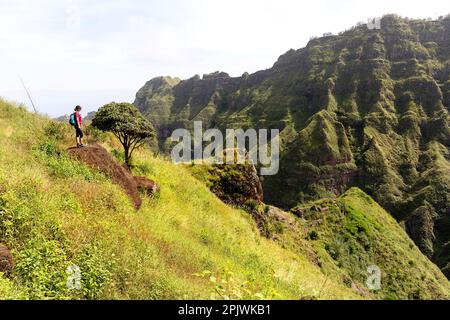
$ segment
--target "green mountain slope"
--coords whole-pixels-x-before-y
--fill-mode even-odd
[[[352,188],[337,199],[322,200],[295,208],[296,213],[300,213],[307,220],[308,233],[314,248],[317,252],[323,255],[324,259],[331,259],[338,268],[344,279],[351,279],[359,285],[367,276],[367,266],[373,264],[380,268],[382,275],[382,283],[380,295],[384,298],[401,299],[426,299],[431,297],[416,285],[428,287],[431,291],[439,292],[442,284],[446,285],[438,268],[434,266],[428,271],[434,275],[431,279],[422,271],[429,267],[429,260],[425,258],[406,235],[404,231],[392,217],[360,189]],[[410,275],[399,270],[411,270]]]
[[[336,35],[311,40],[305,48],[287,51],[270,69],[233,78],[224,73],[215,73],[182,81],[165,77],[151,80],[137,93],[135,105],[150,118],[158,130],[161,149],[167,149],[167,140],[173,129],[181,127],[192,128],[193,120],[202,120],[205,127],[230,128],[277,128],[281,130],[281,169],[278,175],[263,180],[265,198],[268,202],[287,209],[300,203],[340,193],[355,185],[371,195],[399,221],[405,224],[407,231],[424,253],[435,261],[449,277],[450,248],[450,207],[449,160],[450,132],[448,111],[450,107],[450,16],[434,21],[404,19],[394,15],[383,16],[380,30],[370,30],[365,26],[359,26]]]
[[[270,233],[263,237],[250,213],[225,205],[183,167],[176,166],[143,150],[136,155],[134,173],[157,181],[161,188],[160,195],[152,199],[145,198],[139,211],[135,210],[125,191],[111,182],[110,178],[70,158],[65,150],[72,144],[72,131],[67,124],[55,122],[38,116],[0,100],[0,243],[11,249],[16,264],[11,273],[0,276],[0,298],[62,299],[69,298],[90,299],[111,298],[115,299],[252,298],[275,298],[290,299],[313,298],[325,299],[392,298],[444,298],[450,296],[450,285],[442,274],[415,246],[389,215],[359,190],[352,190],[338,200],[343,211],[330,212],[326,224],[317,222],[322,218],[308,213],[309,208],[304,209],[306,220],[274,208],[264,207],[260,213]],[[364,271],[369,263],[379,265],[383,272],[382,290],[373,293],[364,289]],[[114,154],[119,154],[119,147],[112,137],[88,129],[91,137],[100,142]],[[68,289],[67,267],[79,266],[81,274],[81,290]],[[341,236],[348,240],[338,257],[331,249]],[[338,233],[329,235],[331,227]]]

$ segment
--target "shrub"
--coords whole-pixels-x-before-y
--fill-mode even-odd
[[[62,140],[67,136],[68,130],[68,125],[65,124],[60,122],[59,122],[52,121],[47,123],[44,127],[44,132],[46,136],[52,139],[58,140]]]
[[[313,230],[309,232],[308,235],[308,239],[312,240],[314,241],[319,239],[319,234],[314,230]]]

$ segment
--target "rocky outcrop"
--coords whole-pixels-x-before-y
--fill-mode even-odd
[[[215,195],[223,201],[228,204],[236,206],[242,206],[250,202],[257,204],[263,203],[263,191],[261,183],[254,165],[250,164],[220,164],[214,165],[199,164],[186,167],[193,173],[193,175],[206,184]]]
[[[138,190],[146,195],[151,198],[152,197],[156,194],[160,192],[160,187],[154,181],[149,179],[145,177],[134,177],[134,179],[137,185]]]
[[[247,164],[249,165],[219,165],[215,166],[209,171],[212,177],[211,182],[212,180],[211,191],[213,192],[226,203],[238,206],[244,205],[247,201],[255,201],[260,204],[263,200],[263,193],[261,184],[255,168],[253,165]]]
[[[13,257],[10,250],[5,246],[0,244],[0,273],[4,273],[7,274],[11,272],[13,270],[14,266],[14,262]]]
[[[147,195],[152,196],[159,191],[159,188],[154,181],[149,180],[143,177],[133,177],[129,170],[117,163],[107,150],[98,144],[93,144],[83,148],[71,148],[68,150],[69,154],[75,157],[80,161],[86,164],[92,168],[100,171],[111,178],[113,182],[121,186],[126,192],[132,201],[136,209],[140,208],[142,204],[142,200],[139,193],[140,189],[144,191]]]

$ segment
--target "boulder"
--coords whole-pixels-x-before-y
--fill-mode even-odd
[[[10,250],[5,246],[0,244],[0,271],[1,273],[5,273],[7,274],[11,272],[14,267],[14,264],[13,257]]]
[[[139,190],[143,190],[147,195],[152,196],[159,191],[159,187],[155,182],[143,177],[135,177],[131,174],[131,170],[127,166],[118,164],[107,150],[98,144],[95,143],[83,148],[71,148],[68,150],[69,154],[73,156],[93,169],[98,170],[110,177],[113,182],[121,186],[129,196],[133,202],[136,209],[140,208],[142,204],[142,201],[140,197]]]
[[[232,205],[241,206],[250,201],[254,201],[257,203],[263,203],[263,192],[261,183],[254,165],[248,164],[225,164],[223,165],[216,165],[211,168],[209,172],[212,177],[211,182],[211,190],[223,201]]]
[[[148,179],[145,177],[134,177],[134,179],[137,185],[138,190],[144,193],[149,197],[151,198],[152,197],[160,191],[160,187],[157,185],[155,181]]]

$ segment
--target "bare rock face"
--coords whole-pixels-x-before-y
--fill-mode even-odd
[[[1,273],[5,273],[7,274],[11,272],[14,267],[14,263],[12,255],[9,249],[5,246],[0,244],[0,271]]]

